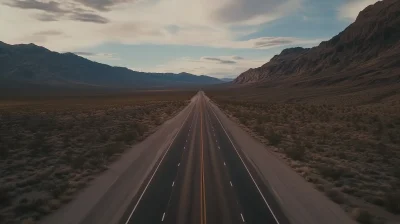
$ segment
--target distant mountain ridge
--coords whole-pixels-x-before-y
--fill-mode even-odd
[[[32,44],[9,45],[0,41],[0,81],[4,86],[8,83],[17,84],[38,84],[46,86],[62,86],[69,87],[78,86],[82,87],[89,86],[119,88],[154,88],[205,85],[223,83],[219,79],[207,76],[198,76],[187,73],[181,73],[177,74],[171,73],[148,73],[133,71],[123,67],[115,67],[91,61],[87,59],[71,53],[61,53],[53,52],[43,47]]]
[[[369,6],[361,12],[354,23],[350,25],[343,31],[328,41],[321,42],[319,46],[308,49],[306,48],[293,48],[283,50],[281,54],[274,56],[269,62],[258,68],[248,70],[237,77],[233,83],[238,84],[257,84],[286,79],[315,79],[314,83],[326,85],[335,84],[342,82],[356,81],[359,85],[374,82],[387,83],[399,81],[400,78],[394,70],[400,68],[400,1],[396,0],[384,0]],[[316,80],[320,77],[325,77],[325,80]]]
[[[219,79],[222,80],[224,82],[231,82],[235,79],[233,78],[223,78]]]

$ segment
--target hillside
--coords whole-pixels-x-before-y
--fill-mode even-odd
[[[35,86],[39,85],[43,86],[80,87],[89,87],[138,88],[174,87],[200,85],[205,85],[223,83],[218,79],[206,76],[198,76],[186,73],[175,74],[171,73],[146,73],[133,71],[122,67],[115,67],[95,62],[89,60],[71,53],[61,53],[53,52],[43,47],[32,44],[10,45],[0,42],[0,78],[2,85],[29,86]]]
[[[386,84],[400,82],[398,71],[400,64],[400,1],[394,0],[385,0],[369,6],[360,13],[355,22],[329,41],[322,42],[319,46],[310,49],[300,48],[294,48],[283,50],[281,54],[274,56],[269,62],[258,68],[251,69],[243,73],[234,80],[234,84],[247,84],[252,83],[263,84],[280,82],[281,83],[299,86],[303,85],[310,86],[320,86],[335,85],[345,83],[354,86],[360,86]]]

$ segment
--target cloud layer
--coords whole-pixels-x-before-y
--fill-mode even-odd
[[[256,49],[266,49],[281,46],[317,42],[321,40],[308,40],[286,37],[269,37],[238,40],[242,37],[251,34],[255,29],[242,29],[245,31],[237,31],[231,26],[241,24],[247,24],[254,25],[261,24],[286,15],[296,9],[302,0],[223,0],[219,1],[209,0],[165,0],[161,1],[157,0],[13,0],[0,0],[0,11],[5,13],[0,13],[0,25],[6,32],[1,35],[2,40],[12,43],[27,42],[33,42],[59,51],[76,50],[110,42],[129,44],[165,44],[203,46],[221,48]],[[44,38],[33,38],[32,34],[45,30],[56,30],[61,31],[66,35],[51,36]],[[18,30],[9,22],[11,17]]]
[[[113,60],[118,59],[117,55],[102,53],[91,53],[93,48],[112,44],[141,45],[179,45],[184,51],[186,46],[197,46],[211,48],[216,51],[205,57],[208,53],[188,55],[189,59],[175,58],[157,67],[147,67],[142,70],[179,72],[183,71],[199,74],[212,74],[228,76],[236,75],[251,67],[258,67],[270,58],[264,55],[272,55],[276,53],[265,49],[280,49],[284,47],[299,46],[313,46],[324,40],[320,38],[312,38],[313,35],[301,35],[308,38],[296,37],[296,31],[290,32],[290,27],[282,26],[271,30],[265,28],[283,18],[312,18],[313,13],[308,14],[304,12],[306,4],[317,0],[172,0],[0,0],[0,26],[3,30],[0,34],[0,40],[11,44],[32,42],[46,47],[56,51],[71,51],[94,60],[101,59]],[[344,0],[346,4],[335,3],[338,19],[353,20],[361,9],[378,0]],[[229,51],[236,56],[214,56],[225,55],[223,51]],[[242,52],[256,51],[255,56],[250,59],[251,55]],[[329,19],[335,20],[335,11]],[[175,52],[167,52],[173,56]],[[273,33],[277,30],[284,32]]]
[[[210,57],[203,57],[202,60],[208,61],[212,61],[222,64],[236,64],[236,62],[231,60],[226,60],[218,58]]]
[[[41,13],[32,16],[40,21],[49,21],[72,20],[86,22],[100,23],[104,24],[110,21],[106,18],[101,16],[89,10],[80,7],[70,2],[43,1],[31,0],[17,0],[13,1],[7,1],[2,4],[6,5],[10,7],[28,10],[32,11],[40,11]]]

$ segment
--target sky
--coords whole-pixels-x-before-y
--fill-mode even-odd
[[[153,72],[186,72],[199,75],[207,75],[219,78],[232,78],[251,68],[258,67],[267,62],[275,55],[280,53],[283,49],[291,47],[313,47],[337,34],[354,21],[360,11],[378,0],[0,0],[0,41],[11,44],[32,43],[60,52],[72,52],[91,60],[115,66],[124,66],[136,71]]]

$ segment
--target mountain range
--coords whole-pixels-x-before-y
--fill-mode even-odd
[[[148,73],[133,71],[123,67],[115,67],[91,61],[87,59],[71,53],[61,53],[53,52],[43,47],[32,44],[28,44],[10,45],[0,41],[0,80],[1,86],[36,86],[34,85],[57,87],[83,87],[132,88],[138,89],[143,88],[155,88],[208,85],[222,83],[219,79],[207,76],[199,76],[187,73],[181,73],[177,74],[171,73]]]
[[[399,67],[400,69],[400,1],[396,0],[386,0],[377,2],[361,11],[355,22],[350,25],[343,31],[328,41],[324,41],[317,46],[312,48],[292,48],[283,50],[280,54],[275,56],[267,63],[258,68],[248,70],[237,77],[233,82],[236,84],[259,85],[267,85],[278,86],[282,84],[288,84],[298,86],[328,86],[342,84],[346,84],[354,86],[381,85],[400,82]]]

